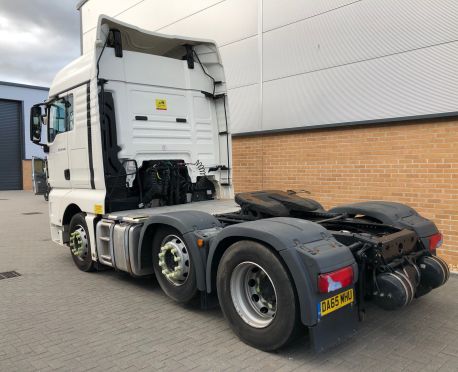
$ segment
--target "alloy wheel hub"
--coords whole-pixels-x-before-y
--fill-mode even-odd
[[[257,328],[265,328],[272,322],[275,317],[277,310],[277,300],[276,291],[272,281],[268,274],[262,267],[252,262],[241,262],[234,270],[230,278],[231,297],[237,312],[244,321],[251,326]]]
[[[175,235],[169,235],[163,240],[160,252],[158,255],[159,261],[159,266],[161,269],[162,275],[164,275],[168,281],[177,286],[183,285],[186,281],[189,275],[190,269],[190,264],[189,253],[185,244]]]
[[[88,241],[86,232],[82,226],[77,226],[76,230],[70,234],[70,239],[69,244],[73,255],[81,260],[82,260],[87,256],[88,250]]]

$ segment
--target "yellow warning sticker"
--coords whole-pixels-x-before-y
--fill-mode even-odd
[[[167,103],[165,99],[156,99],[156,110],[167,110]]]
[[[94,204],[94,214],[98,214],[99,215],[103,214],[103,205],[101,204]]]

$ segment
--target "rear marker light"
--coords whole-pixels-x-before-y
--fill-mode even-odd
[[[438,248],[442,245],[443,239],[443,237],[441,233],[437,233],[429,237],[429,249],[431,253],[435,252],[437,248]]]
[[[353,283],[353,267],[349,266],[332,272],[318,275],[318,289],[320,293],[328,293],[348,286]]]

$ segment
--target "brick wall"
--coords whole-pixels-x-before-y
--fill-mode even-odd
[[[233,173],[236,192],[270,189],[304,189],[311,192],[311,196],[328,208],[339,204],[367,200],[390,200],[408,204],[424,216],[433,220],[444,235],[444,244],[439,253],[454,268],[458,268],[458,119],[416,122],[307,131],[233,138]]]
[[[22,160],[22,170],[23,186],[23,190],[27,190],[28,191],[32,190],[32,164],[31,160]]]

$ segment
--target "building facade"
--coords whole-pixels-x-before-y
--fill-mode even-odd
[[[7,82],[0,82],[0,190],[18,190],[23,189],[28,190],[32,190],[32,173],[31,160],[32,156],[43,157],[44,155],[40,147],[30,142],[29,125],[29,121],[30,109],[32,105],[44,101],[48,95],[48,88]]]
[[[434,219],[445,236],[445,244],[439,253],[452,265],[458,265],[458,185],[458,25],[458,3],[454,0],[428,1],[388,0],[332,0],[326,1],[304,0],[170,0],[166,3],[155,0],[127,0],[120,2],[104,0],[83,0],[77,5],[81,15],[82,53],[94,48],[96,24],[99,14],[105,14],[150,30],[171,34],[213,39],[219,46],[226,72],[233,137],[234,181],[236,192],[269,188],[307,190],[326,207],[342,203],[371,199],[394,200],[411,205],[427,217]]]

